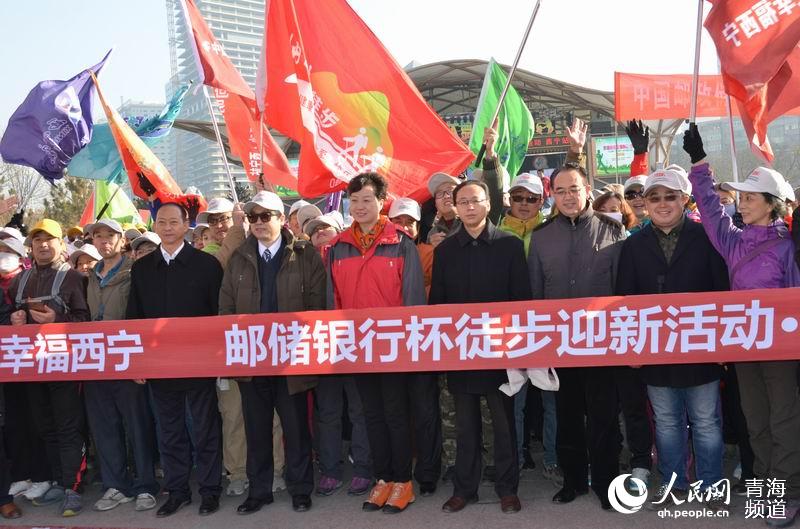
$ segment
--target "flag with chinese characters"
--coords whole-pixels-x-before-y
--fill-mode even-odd
[[[301,144],[298,181],[301,196],[318,196],[342,189],[357,174],[370,171],[378,172],[388,179],[390,193],[397,196],[413,196],[421,200],[429,198],[426,183],[431,174],[440,171],[458,175],[474,158],[467,146],[449,129],[423,98],[407,75],[345,0],[270,0],[267,4],[264,41],[256,86],[257,99],[268,124]]]
[[[713,6],[704,24],[715,43],[720,61],[726,91],[736,102],[742,116],[743,124],[755,153],[771,163],[774,156],[767,137],[767,124],[782,114],[800,105],[800,58],[797,53],[800,40],[800,4],[794,0],[712,0]]]
[[[222,112],[232,153],[240,158],[249,180],[261,184],[260,178],[262,174],[270,183],[296,189],[297,183],[284,153],[277,144],[259,117],[254,93],[233,64],[205,21],[193,0],[180,0],[186,23],[193,38],[188,39],[201,83],[213,88],[216,101]]]
[[[176,202],[184,205],[191,215],[207,209],[207,203],[201,195],[187,195],[183,193],[163,163],[156,157],[145,143],[125,121],[114,108],[108,105],[96,78],[92,76],[97,88],[97,93],[106,116],[112,136],[117,146],[124,167],[134,194],[152,203],[157,201],[161,203]]]
[[[527,152],[528,145],[534,134],[534,120],[526,104],[514,87],[510,86],[498,115],[497,138],[495,149],[500,164],[504,166],[511,177],[517,175]],[[483,145],[484,128],[491,127],[491,121],[499,102],[500,97],[507,81],[507,75],[501,66],[491,59],[488,64],[475,116],[470,145],[472,152],[477,154]]]

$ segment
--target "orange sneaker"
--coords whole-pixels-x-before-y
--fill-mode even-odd
[[[394,483],[391,493],[383,509],[384,513],[394,514],[401,512],[407,508],[407,506],[415,501],[414,491],[412,481],[406,482],[398,482]]]
[[[371,512],[379,510],[384,507],[392,491],[395,484],[392,482],[388,483],[379,479],[373,487],[367,501],[363,503],[362,508],[363,511]]]

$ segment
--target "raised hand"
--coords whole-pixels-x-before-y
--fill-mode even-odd
[[[630,140],[634,149],[634,154],[642,154],[647,152],[649,147],[649,127],[643,125],[642,121],[630,120],[627,124],[625,131]]]
[[[574,153],[580,153],[582,150],[586,140],[586,134],[589,126],[582,120],[576,117],[575,116],[572,127],[567,127],[567,132],[570,143],[570,150]]]
[[[684,134],[683,143],[683,149],[690,157],[692,164],[696,164],[706,158],[706,154],[704,150],[702,139],[695,123],[690,123],[689,128]]]

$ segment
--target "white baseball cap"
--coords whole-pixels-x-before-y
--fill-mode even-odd
[[[725,182],[721,184],[721,188],[742,192],[749,192],[768,193],[784,200],[787,198],[786,193],[786,186],[784,177],[778,172],[772,169],[764,167],[756,167],[743,182]]]
[[[389,208],[388,215],[389,219],[393,219],[402,215],[407,215],[415,220],[419,222],[421,219],[421,209],[419,204],[414,199],[406,197],[402,197],[394,200]]]
[[[82,255],[86,255],[90,256],[93,260],[98,261],[102,260],[102,257],[99,253],[95,246],[91,244],[85,244],[74,251],[69,257],[69,262],[74,269],[77,265],[78,258]]]
[[[284,206],[282,201],[278,195],[272,192],[266,191],[261,191],[252,197],[252,199],[245,204],[243,209],[245,214],[249,214],[255,206],[259,206],[267,210],[276,211],[282,214],[284,211]]]
[[[105,218],[99,220],[95,223],[84,226],[84,234],[94,235],[93,234],[95,230],[102,226],[106,227],[112,230],[112,231],[121,235],[124,235],[124,231],[120,224],[116,220]]]
[[[322,211],[318,207],[310,203],[303,206],[298,210],[297,215],[297,220],[298,224],[303,232],[306,223],[311,220],[318,217],[322,216]]]
[[[25,238],[19,230],[15,228],[11,227],[5,227],[0,230],[0,240],[8,238],[13,238],[24,244]]]
[[[539,195],[543,195],[544,189],[541,178],[536,175],[528,173],[521,173],[514,178],[509,189],[509,193],[516,188],[522,188],[533,194]]]
[[[646,182],[644,188],[644,194],[646,194],[652,189],[656,187],[661,186],[671,190],[678,191],[689,194],[691,190],[687,190],[688,180],[684,179],[680,172],[674,169],[667,168],[655,171],[646,178]]]
[[[138,247],[147,242],[150,242],[157,245],[161,245],[161,240],[159,236],[154,232],[146,231],[145,233],[133,240],[130,244],[132,250],[136,250]]]
[[[447,183],[451,183],[457,185],[461,182],[455,177],[446,173],[439,172],[435,173],[429,178],[427,186],[431,196],[435,196],[436,191],[441,184]]]
[[[322,225],[326,225],[334,228],[337,232],[341,232],[344,228],[341,219],[341,215],[335,215],[336,211],[328,214],[321,215],[315,218],[308,220],[305,225],[303,230],[306,235],[311,236],[318,227]]]
[[[298,200],[291,205],[289,211],[288,216],[290,216],[294,213],[298,211],[301,207],[308,205],[310,205],[310,203],[306,201],[301,199],[302,200]]]
[[[792,187],[788,182],[789,181],[783,180],[783,189],[784,195],[782,198],[789,201],[794,202],[796,201],[796,196],[795,191]]]
[[[645,186],[646,181],[648,177],[647,175],[640,175],[636,176],[633,176],[627,179],[624,183],[624,192],[628,192],[629,188],[635,185],[639,185],[643,187]]]
[[[213,214],[228,213],[233,211],[235,205],[231,201],[225,198],[212,198],[208,204],[207,210],[198,214],[196,222],[201,223],[208,223],[208,216]]]
[[[4,246],[11,250],[15,253],[22,257],[26,257],[27,253],[24,244],[15,238],[9,237],[4,239],[0,239],[0,251],[2,251],[2,247]]]

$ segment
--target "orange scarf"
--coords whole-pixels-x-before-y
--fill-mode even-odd
[[[353,231],[353,235],[358,245],[361,254],[364,255],[370,248],[383,231],[388,220],[388,217],[381,215],[377,222],[369,232],[364,233],[358,223],[353,223],[352,227]]]

